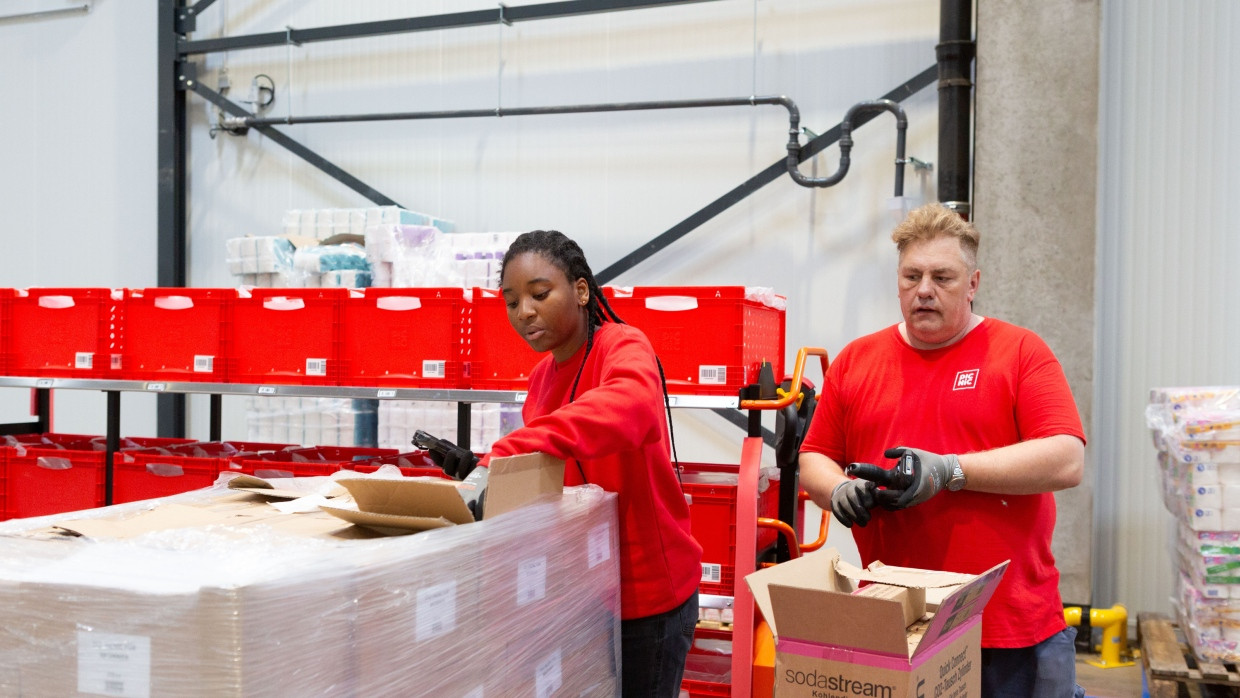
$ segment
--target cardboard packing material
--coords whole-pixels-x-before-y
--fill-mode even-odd
[[[73,514],[5,522],[0,527],[0,696],[109,695],[123,698],[153,696],[534,696],[556,684],[586,695],[618,694],[619,600],[615,496],[593,486],[577,487],[554,495],[531,489],[528,505],[474,524],[441,526],[415,535],[387,536],[320,511],[286,515],[274,507],[284,500],[218,484],[212,489]],[[516,481],[528,484],[530,471],[562,468],[562,462],[539,455],[515,459]],[[512,594],[518,592],[556,619],[514,621]],[[505,490],[504,466],[498,459],[489,486]],[[426,518],[412,500],[406,518]],[[600,530],[606,531],[607,555],[599,554]],[[385,480],[405,495],[408,481]],[[386,481],[374,477],[368,486],[381,487]]]
[[[774,696],[817,698],[844,698],[850,696],[874,696],[878,698],[977,698],[980,694],[980,658],[981,612],[999,583],[1008,563],[1004,562],[978,576],[889,566],[876,563],[864,571],[843,561],[833,547],[753,573],[745,578],[776,639]],[[864,581],[883,588],[858,593],[858,582]],[[917,617],[918,604],[924,604],[925,612]]]

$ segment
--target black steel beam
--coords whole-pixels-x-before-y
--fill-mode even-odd
[[[177,43],[181,38],[179,17],[185,11],[184,0],[159,0],[157,49],[158,53],[158,103],[157,110],[158,132],[157,158],[158,174],[157,229],[157,285],[161,287],[182,287],[187,285],[187,161],[186,154],[187,124],[185,92],[178,87],[178,78],[182,73],[182,64],[177,52]],[[185,395],[158,395],[157,400],[157,434],[166,437],[184,435],[186,410]]]
[[[786,157],[782,158],[757,174],[611,265],[594,275],[599,284],[607,284],[624,272],[629,270],[651,257],[764,186],[774,181],[788,172]],[[937,65],[933,65],[880,98],[901,102],[908,97],[933,83],[937,73]],[[803,162],[840,139],[841,126],[837,124],[829,130],[813,139],[802,148],[798,162]],[[858,115],[852,127],[857,128],[878,116],[881,112],[872,111]]]
[[[401,206],[396,201],[384,195],[281,131],[271,126],[262,125],[254,127],[275,142],[303,159],[375,204],[381,206]],[[234,116],[243,117],[255,117],[252,113],[194,79],[185,80],[187,88]]]
[[[255,48],[396,34],[512,23],[516,22],[559,18],[608,12],[707,2],[716,0],[572,0],[514,7],[501,6],[492,9],[303,29],[290,29],[286,31],[180,42],[179,51],[181,56]]]

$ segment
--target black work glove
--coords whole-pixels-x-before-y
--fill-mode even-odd
[[[475,521],[479,521],[483,520],[486,495],[486,489],[484,488],[480,493],[477,499],[467,502],[467,505],[470,511],[473,515]]]
[[[444,470],[445,474],[457,480],[463,480],[472,472],[479,462],[479,457],[470,451],[446,440],[435,437],[418,430],[411,441],[414,445],[425,450],[433,462]]]
[[[840,483],[833,489],[831,496],[831,510],[836,519],[846,527],[852,527],[854,523],[863,528],[869,521],[871,517],[870,511],[876,504],[875,494],[877,490],[875,483],[865,479],[851,479]]]
[[[941,455],[918,449],[906,447],[890,448],[884,452],[884,457],[900,459],[897,465],[893,470],[884,470],[868,464],[866,468],[853,473],[858,477],[877,482],[881,480],[891,494],[884,495],[884,505],[897,510],[921,504],[939,493],[945,486],[958,463],[958,457],[953,454]]]

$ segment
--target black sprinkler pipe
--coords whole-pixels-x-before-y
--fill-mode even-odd
[[[903,196],[906,133],[908,121],[902,106],[891,100],[883,99],[860,102],[854,105],[849,109],[840,125],[840,135],[839,139],[840,155],[837,172],[829,176],[820,178],[805,177],[798,169],[800,150],[799,137],[799,112],[790,112],[790,126],[787,161],[789,173],[798,184],[808,187],[828,187],[837,184],[847,173],[850,166],[850,153],[853,143],[851,136],[851,125],[856,115],[864,112],[885,110],[893,113],[897,121],[896,171],[895,178],[894,195],[898,197]]]
[[[975,45],[972,39],[972,0],[941,0],[940,42],[936,47],[939,81],[938,191],[940,202],[967,219],[971,217],[970,174],[970,152],[972,73]]]

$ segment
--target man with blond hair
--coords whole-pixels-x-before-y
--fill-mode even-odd
[[[929,204],[912,211],[891,234],[899,252],[898,287],[903,322],[847,344],[828,369],[820,399],[800,454],[801,484],[815,501],[853,531],[862,561],[978,574],[1008,559],[1012,561],[982,616],[982,696],[1060,697],[1084,694],[1075,684],[1074,629],[1065,626],[1051,541],[1056,513],[1053,492],[1079,485],[1083,475],[1085,436],[1063,369],[1047,345],[1033,332],[971,311],[981,274],[977,266],[978,231],[942,204]],[[892,468],[903,462],[907,473],[896,477]]]

